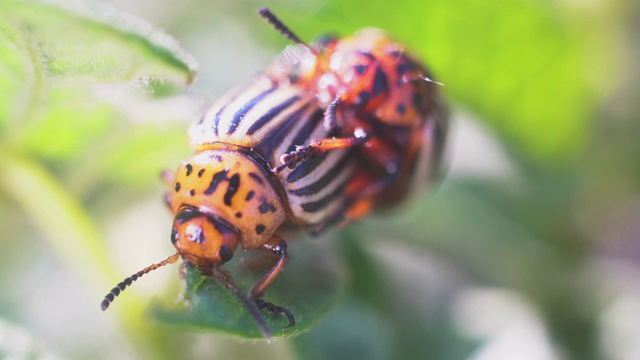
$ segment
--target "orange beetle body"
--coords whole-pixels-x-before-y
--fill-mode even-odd
[[[295,86],[315,95],[319,106],[325,110],[325,128],[339,128],[341,139],[317,139],[301,150],[283,156],[283,162],[286,166],[295,167],[299,159],[339,148],[353,148],[356,154],[366,162],[360,172],[368,172],[376,178],[367,191],[377,193],[375,202],[387,206],[400,202],[415,188],[427,183],[438,167],[443,150],[447,124],[447,110],[441,97],[427,70],[398,43],[390,39],[382,30],[369,28],[348,37],[342,38],[326,37],[311,45],[297,44],[289,48],[275,61],[266,74],[277,80],[283,86]]]
[[[283,307],[264,301],[262,296],[286,265],[288,244],[276,234],[283,225],[295,225],[313,233],[333,226],[346,224],[366,215],[375,207],[387,207],[403,200],[414,186],[421,186],[428,182],[439,163],[446,131],[447,117],[443,102],[424,68],[379,29],[367,29],[345,39],[327,38],[308,47],[265,8],[259,13],[298,45],[288,50],[263,74],[219,99],[190,130],[190,138],[196,154],[181,164],[174,174],[165,173],[165,180],[171,188],[165,199],[175,216],[170,237],[178,252],[160,263],[151,265],[123,281],[106,296],[101,305],[106,310],[117,295],[139,277],[161,266],[183,259],[197,266],[203,274],[214,276],[223,282],[251,307],[251,303],[232,285],[229,275],[221,272],[220,266],[229,261],[239,245],[245,249],[266,251],[278,256],[277,264],[249,291],[250,300],[260,309],[287,316],[290,327],[296,322],[293,314]],[[266,325],[262,322],[264,336],[268,336]]]
[[[412,127],[431,111],[429,100],[434,90],[434,84],[423,79],[428,76],[427,70],[417,61],[406,54],[404,48],[392,40],[381,30],[374,28],[360,30],[356,35],[340,39],[336,38],[325,38],[317,43],[311,45],[311,49],[299,49],[299,58],[293,63],[280,60],[270,70],[275,77],[281,79],[315,93],[321,107],[325,108],[338,99],[338,112],[342,114],[340,126],[352,126],[349,122],[363,117],[372,116],[384,123],[393,126]]]
[[[202,269],[207,269],[229,260],[240,241],[244,249],[256,249],[269,239],[286,219],[287,214],[279,196],[260,166],[251,159],[239,152],[226,149],[211,149],[201,151],[180,165],[177,171],[170,195],[170,207],[175,214],[172,242],[182,256]],[[194,224],[193,217],[204,216],[203,224]]]

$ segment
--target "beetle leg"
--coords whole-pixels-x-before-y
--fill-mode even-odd
[[[370,134],[361,128],[357,128],[354,132],[353,136],[345,138],[334,138],[318,139],[312,140],[310,144],[302,146],[296,146],[295,150],[281,156],[280,160],[282,164],[272,169],[272,171],[276,174],[287,168],[292,169],[296,167],[301,162],[311,157],[333,150],[350,148],[354,146],[366,143],[371,138]]]
[[[165,169],[161,173],[161,177],[166,185],[166,186],[171,187],[173,184],[175,180],[175,175],[171,172],[170,171]]]
[[[324,126],[326,130],[330,130],[337,126],[337,107],[340,101],[340,97],[337,97],[334,101],[329,104],[326,109],[324,115]]]
[[[168,208],[171,210],[172,197],[170,192],[166,192],[163,198],[163,199]]]
[[[283,239],[275,235],[273,235],[269,240],[262,245],[260,249],[266,251],[273,253],[279,256],[279,259],[275,266],[256,283],[250,291],[249,296],[256,304],[259,309],[265,308],[270,312],[276,315],[285,314],[289,321],[288,327],[295,325],[295,317],[290,311],[283,307],[275,305],[262,299],[263,296],[267,289],[278,276],[285,266],[287,259],[287,244]]]

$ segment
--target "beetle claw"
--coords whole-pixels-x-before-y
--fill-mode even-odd
[[[296,324],[295,317],[289,310],[284,307],[274,305],[273,303],[267,302],[262,299],[256,299],[255,301],[258,308],[262,309],[266,308],[267,310],[275,315],[281,315],[283,314],[287,316],[289,323],[285,328],[289,328]]]

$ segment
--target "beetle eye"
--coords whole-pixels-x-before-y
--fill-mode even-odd
[[[219,255],[222,261],[224,262],[228,262],[233,256],[233,251],[230,247],[226,245],[222,245],[219,250]]]
[[[175,246],[175,244],[179,239],[179,234],[176,228],[173,228],[171,232],[171,241]]]

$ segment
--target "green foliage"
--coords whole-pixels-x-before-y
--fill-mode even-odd
[[[160,78],[179,83],[192,80],[192,64],[171,39],[141,22],[129,21],[124,17],[109,19],[101,19],[79,15],[64,9],[42,4],[9,0],[2,3],[2,22],[8,39],[32,60],[32,65],[37,71],[53,77],[62,77],[66,80],[87,78],[99,82],[145,81]]]
[[[5,1],[0,4],[0,60],[3,90],[0,95],[0,134],[10,143],[33,154],[59,160],[68,159],[81,152],[113,126],[112,121],[118,114],[113,107],[98,99],[91,91],[95,84],[119,83],[148,84],[153,81],[169,82],[177,85],[190,82],[193,76],[193,65],[186,55],[166,36],[142,23],[127,22],[125,18],[103,19],[84,16],[50,5],[20,1]]]
[[[277,305],[284,306],[296,316],[296,325],[287,329],[288,321],[285,315],[277,316],[263,310],[259,313],[266,321],[272,337],[290,337],[312,328],[336,306],[344,293],[345,278],[340,265],[329,256],[333,253],[316,244],[295,242],[288,248],[292,258],[287,262],[286,270],[270,288],[265,299]],[[159,319],[166,323],[203,329],[216,330],[246,338],[263,338],[257,321],[247,306],[219,281],[211,277],[202,277],[194,267],[189,267],[185,278],[187,291],[186,304],[182,304],[180,309],[171,309],[156,308],[156,314]],[[241,258],[225,266],[232,276],[235,287],[246,293],[251,286],[267,271],[272,263],[251,265],[252,259]]]
[[[383,28],[426,61],[450,102],[454,115],[460,107],[473,114],[506,147],[509,171],[485,178],[454,173],[437,191],[418,196],[390,213],[377,214],[340,232],[329,232],[330,241],[315,243],[288,236],[290,262],[264,298],[295,313],[297,325],[286,329],[286,318],[259,311],[278,343],[287,350],[282,353],[245,354],[239,349],[267,349],[245,342],[226,352],[214,343],[215,354],[201,350],[192,330],[220,333],[237,338],[258,339],[263,337],[252,310],[219,281],[186,267],[184,299],[171,302],[175,286],[151,306],[151,317],[142,316],[150,302],[128,289],[109,312],[122,315],[118,327],[132,339],[134,356],[160,358],[199,356],[322,359],[467,358],[493,340],[490,336],[473,336],[462,328],[455,302],[470,286],[506,289],[525,298],[538,315],[552,342],[569,359],[604,359],[601,317],[605,310],[603,278],[592,275],[595,259],[610,255],[598,241],[605,229],[617,229],[610,213],[625,214],[625,203],[636,197],[640,182],[624,178],[640,167],[634,152],[638,139],[619,109],[606,108],[606,90],[594,91],[590,84],[607,76],[589,60],[597,55],[588,45],[594,36],[605,37],[595,22],[592,29],[576,29],[570,20],[581,15],[544,1],[508,0],[502,2],[429,0],[371,1],[363,2],[331,0],[311,6],[276,4],[271,8],[305,40],[332,31],[344,35],[368,25]],[[89,1],[75,9],[35,1],[0,1],[0,215],[13,224],[0,232],[0,255],[15,254],[17,249],[41,249],[79,278],[91,299],[79,298],[82,304],[93,301],[97,312],[100,295],[133,269],[123,266],[104,237],[114,227],[113,220],[149,195],[158,197],[157,206],[162,207],[157,177],[161,169],[174,166],[189,153],[186,126],[196,101],[183,101],[182,88],[194,79],[194,62],[172,39],[147,24]],[[197,2],[164,12],[172,32],[189,42],[204,35],[213,50],[236,30],[223,24],[265,30],[250,6]],[[245,294],[276,260],[239,251],[226,267],[236,287]],[[139,236],[142,220],[138,218],[123,232],[127,242],[115,251],[146,255],[138,246],[156,241]],[[112,357],[99,346],[121,347],[119,338],[76,355],[80,357]],[[215,63],[203,52],[207,67],[226,70],[254,53]],[[0,260],[2,280],[28,271],[16,271],[13,256]],[[281,45],[286,42],[274,31],[266,35]],[[195,92],[205,92],[216,83],[201,83]],[[29,274],[20,282],[41,284]],[[200,42],[190,45],[194,52],[208,45]],[[56,306],[75,310],[71,300]],[[616,118],[615,126],[598,118]],[[1,319],[15,315],[0,310]],[[169,230],[168,219],[157,227]],[[0,291],[0,309],[6,304]],[[455,143],[456,150],[470,144]],[[162,239],[169,248],[168,233]],[[475,161],[486,161],[481,153]]]
[[[434,72],[435,79],[445,84],[442,90],[453,99],[482,117],[492,130],[496,130],[518,156],[555,165],[565,165],[576,157],[584,146],[589,129],[589,115],[594,109],[593,95],[585,75],[585,59],[584,38],[572,32],[550,3],[516,0],[494,2],[467,0],[453,2],[446,0],[402,0],[393,2],[395,16],[389,16],[389,1],[375,0],[366,2],[366,11],[362,11],[363,3],[355,1],[331,1],[316,18],[323,24],[305,25],[306,20],[295,22],[302,17],[295,13],[286,13],[291,26],[310,37],[329,32],[345,35],[367,26],[373,26],[389,30],[392,36],[406,43],[409,51],[419,54]]]
[[[147,25],[124,16],[116,18],[100,18],[97,11],[82,13],[81,7],[73,11],[45,3],[7,0],[0,3],[0,186],[5,201],[2,205],[3,213],[8,211],[22,215],[37,227],[56,257],[75,270],[89,287],[97,285],[104,288],[121,280],[120,272],[106,255],[108,251],[98,224],[88,213],[86,201],[80,195],[103,189],[110,178],[94,169],[103,169],[103,165],[94,162],[97,157],[114,167],[126,169],[113,153],[112,144],[125,145],[128,140],[116,133],[133,127],[120,108],[123,104],[115,104],[100,94],[115,84],[128,84],[129,90],[145,91],[156,82],[167,83],[174,91],[192,81],[194,73],[192,61],[180,50],[172,39]],[[158,173],[166,164],[158,156],[166,156],[166,152],[158,151],[141,158],[146,161],[140,168]],[[164,134],[156,137],[158,150],[174,143]],[[137,94],[137,106],[146,103],[151,104],[156,100]],[[147,138],[148,132],[134,131],[139,138],[127,142],[133,144]],[[129,305],[133,313],[140,313],[134,301],[125,300],[122,305]],[[146,325],[135,319],[130,322],[131,329],[140,329]],[[126,176],[132,171],[113,172],[121,177]],[[2,246],[10,246],[9,242],[2,241]]]

